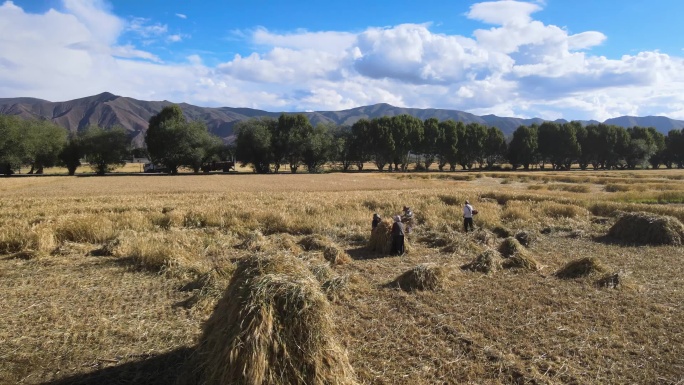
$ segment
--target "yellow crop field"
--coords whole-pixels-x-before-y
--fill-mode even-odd
[[[158,384],[191,383],[195,367],[214,371],[205,378],[229,378],[221,358],[205,345],[233,343],[217,331],[240,323],[236,312],[223,317],[220,311],[238,311],[232,296],[254,300],[249,291],[289,285],[277,279],[247,289],[259,275],[291,274],[307,290],[295,299],[317,304],[328,313],[309,313],[291,301],[270,313],[268,322],[290,327],[276,316],[288,311],[295,330],[326,334],[320,343],[334,353],[323,358],[341,362],[340,383],[381,384],[676,384],[684,382],[684,253],[678,231],[684,219],[684,171],[680,170],[631,171],[396,173],[354,173],[257,175],[246,173],[198,175],[146,175],[10,177],[0,179],[0,384]],[[398,257],[369,250],[373,212],[386,219],[401,213],[403,205],[412,207],[416,224],[406,236],[408,253]],[[477,210],[474,232],[463,232],[462,206],[468,199]],[[617,224],[631,213],[651,220],[633,225]],[[268,263],[275,257],[298,261],[285,269]],[[644,244],[628,234],[646,234],[663,244]],[[272,362],[253,350],[262,370]],[[255,307],[270,298],[264,290],[250,306]],[[283,338],[277,349],[293,348],[291,340]],[[251,365],[243,356],[229,362]],[[310,318],[325,325],[305,325]],[[664,227],[648,228],[660,220]]]

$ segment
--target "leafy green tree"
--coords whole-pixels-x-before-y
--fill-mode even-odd
[[[71,135],[68,140],[66,144],[59,153],[59,157],[60,163],[66,167],[69,175],[74,176],[76,170],[81,164],[80,160],[84,157],[84,150],[81,136],[77,135]]]
[[[13,173],[25,163],[27,159],[26,150],[24,143],[24,121],[16,116],[0,115],[0,173],[8,175]]]
[[[675,129],[668,132],[665,142],[665,158],[664,163],[667,168],[672,168],[675,164],[679,168],[684,168],[684,129],[680,130]]]
[[[58,163],[60,152],[65,145],[67,140],[67,132],[64,128],[46,120],[28,120],[25,123],[24,147],[25,145],[28,163],[31,167],[30,173],[43,174],[43,169],[49,167],[54,167]]]
[[[630,169],[634,169],[638,166],[647,167],[649,160],[656,153],[657,149],[656,144],[651,131],[646,128],[640,127],[632,127],[627,129],[627,133],[629,134],[629,144],[625,156],[626,167]]]
[[[372,148],[371,127],[371,122],[366,119],[360,119],[351,126],[351,137],[349,143],[349,155],[359,171],[363,170],[364,164],[370,160],[373,147]]]
[[[647,129],[651,135],[655,149],[654,154],[650,157],[649,162],[654,169],[659,169],[660,165],[664,164],[665,158],[666,145],[665,140],[665,136],[654,128],[649,126]]]
[[[449,164],[452,171],[454,170],[457,163],[459,132],[465,132],[465,127],[462,122],[456,122],[452,120],[447,120],[439,123],[439,131],[442,133],[438,139],[437,148],[438,146],[438,153],[437,157],[439,170],[442,172],[446,164]]]
[[[485,143],[488,135],[486,126],[476,123],[470,123],[465,126],[465,130],[458,133],[460,133],[457,144],[458,150],[457,156],[459,165],[464,169],[472,169],[473,163],[479,163],[481,168],[483,166],[485,155]]]
[[[243,167],[249,165],[253,167],[255,173],[262,174],[270,173],[270,165],[274,160],[271,147],[273,127],[277,125],[277,120],[266,118],[261,119],[252,119],[240,122],[235,126],[236,138],[236,159],[240,162]]]
[[[502,162],[505,158],[507,149],[505,137],[502,131],[498,128],[492,126],[487,129],[487,137],[484,144],[484,161],[490,170],[496,163]]]
[[[512,139],[508,147],[508,158],[514,170],[521,166],[526,170],[528,170],[530,165],[538,161],[538,140],[537,134],[538,126],[533,124],[532,126],[521,126],[514,131]]]
[[[395,144],[392,132],[392,123],[391,118],[384,116],[383,117],[371,119],[368,135],[370,150],[374,162],[379,171],[383,171],[384,167],[393,161],[393,156],[395,153]]]
[[[419,119],[406,114],[401,115],[390,118],[391,132],[394,144],[394,149],[392,152],[392,161],[396,169],[407,170],[410,161],[409,156],[412,151],[418,151],[423,139],[423,122]]]
[[[172,174],[177,174],[179,167],[189,167],[196,173],[200,171],[201,166],[211,158],[213,148],[221,144],[220,139],[210,134],[204,124],[200,122],[187,122],[180,108],[176,105],[166,107],[158,114],[152,117],[145,138],[148,151],[152,162],[160,164],[169,169]]]
[[[310,125],[304,128],[304,137],[308,139],[303,143],[302,160],[309,173],[317,173],[322,171],[322,167],[331,157],[334,151],[333,142],[334,144],[331,128],[323,124],[318,124],[315,128]]]
[[[85,130],[82,137],[83,153],[91,168],[99,175],[103,175],[116,169],[125,165],[125,159],[130,155],[129,146],[130,141],[124,129],[120,127],[116,127],[106,130],[95,126],[91,126]]]
[[[438,156],[439,152],[439,144],[441,140],[443,140],[444,133],[442,130],[438,119],[434,118],[428,118],[423,123],[423,139],[419,147],[418,152],[422,154],[424,163],[423,166],[425,170],[429,170],[430,166],[434,163]]]
[[[277,129],[272,134],[272,151],[274,158],[276,171],[277,173],[281,163],[288,162],[291,173],[296,173],[302,162],[303,154],[305,146],[307,140],[306,135],[313,129],[306,115],[302,114],[281,114],[278,120]]]
[[[577,139],[577,128],[582,126],[579,122],[573,122],[562,124],[558,124],[554,122],[543,122],[538,129],[538,150],[541,162],[550,162],[555,170],[564,169],[570,169],[571,165],[580,156],[580,145]]]

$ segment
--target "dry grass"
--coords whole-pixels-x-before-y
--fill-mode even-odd
[[[203,334],[202,325],[209,319],[240,261],[257,253],[283,253],[303,260],[320,299],[328,302],[328,314],[338,344],[344,347],[360,384],[484,383],[489,384],[542,383],[557,384],[676,383],[682,380],[684,341],[684,267],[681,263],[681,245],[639,246],[601,241],[621,212],[644,212],[684,219],[682,204],[633,203],[639,193],[647,199],[677,199],[684,174],[677,169],[638,172],[557,172],[501,173],[511,180],[503,192],[497,174],[445,173],[445,178],[419,174],[393,174],[152,176],[100,178],[8,178],[0,183],[0,306],[0,384],[172,384]],[[537,238],[531,249],[521,248],[544,264],[540,274],[525,273],[524,268],[539,269],[539,264],[513,256],[501,261],[508,267],[491,275],[460,273],[456,270],[497,245],[485,231],[500,225],[514,234],[524,230]],[[377,210],[385,219],[399,212],[404,204],[412,207],[420,224],[410,236],[412,252],[400,258],[369,252],[370,217]],[[386,284],[423,263],[451,271],[439,290],[386,290]],[[582,280],[551,279],[544,272],[557,272],[569,262],[593,255],[616,271]],[[355,261],[331,267],[322,248],[306,251],[300,245],[308,235],[345,250]],[[480,212],[474,221],[480,232],[462,233],[461,203],[468,198]],[[590,194],[547,188],[556,184],[582,184],[590,187]],[[84,230],[71,222],[81,218],[106,224],[101,231]],[[608,184],[640,184],[639,190],[609,193],[602,187]],[[533,184],[548,187],[540,190],[527,190]],[[568,238],[573,231],[582,232],[583,237]]]

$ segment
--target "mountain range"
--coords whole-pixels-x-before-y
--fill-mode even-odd
[[[149,119],[164,107],[174,103],[167,101],[145,101],[119,96],[106,92],[97,95],[63,102],[52,102],[40,99],[23,97],[15,98],[0,98],[0,114],[17,115],[23,118],[48,119],[74,132],[91,125],[98,125],[104,127],[121,126],[128,131],[135,146],[142,146]],[[336,125],[350,125],[362,118],[370,119],[385,116],[408,114],[424,120],[433,117],[442,120],[452,119],[466,123],[477,123],[499,127],[507,137],[520,125],[540,124],[545,120],[538,118],[527,119],[489,115],[480,116],[457,110],[404,108],[382,103],[373,105],[338,111],[303,112],[314,126],[319,123],[332,123]],[[258,117],[278,117],[281,112],[270,112],[256,109],[223,107],[213,108],[196,106],[181,102],[179,105],[188,119],[204,121],[211,132],[227,140],[233,139],[233,127],[238,121]],[[671,130],[684,128],[684,121],[658,116],[637,117],[623,116],[607,120],[603,123],[627,127],[639,126],[652,127],[665,134]],[[597,121],[582,121],[583,124],[600,123]],[[566,119],[555,122],[564,123]]]

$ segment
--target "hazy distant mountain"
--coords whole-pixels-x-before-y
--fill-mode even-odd
[[[129,131],[135,145],[141,146],[144,142],[144,136],[150,117],[158,113],[164,107],[173,103],[166,101],[144,101],[118,96],[106,92],[98,95],[62,102],[55,102],[25,97],[0,99],[0,114],[18,115],[25,118],[39,118],[48,119],[72,131],[82,130],[89,125],[98,125],[104,127],[121,126]],[[527,119],[491,115],[479,116],[457,110],[402,108],[383,103],[339,111],[305,112],[312,124],[325,123],[333,123],[337,125],[350,125],[362,118],[371,118],[408,114],[424,120],[433,117],[442,120],[451,119],[468,123],[474,122],[498,127],[508,136],[520,125],[528,125],[545,121],[539,118]],[[211,132],[228,140],[233,135],[233,126],[239,121],[256,117],[278,117],[280,113],[247,108],[222,107],[218,108],[199,107],[185,103],[178,104],[188,119],[204,121]],[[666,135],[671,129],[684,129],[684,121],[673,120],[666,117],[629,117],[625,116],[608,120],[604,123],[628,127],[637,126],[654,127]],[[585,125],[598,121],[584,121]],[[566,120],[557,120],[560,124]]]

